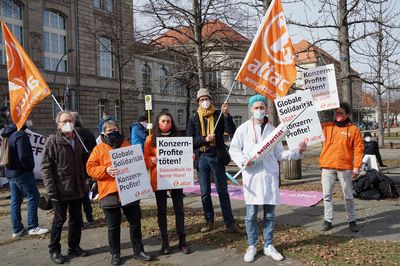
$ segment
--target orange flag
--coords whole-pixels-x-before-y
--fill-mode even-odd
[[[294,50],[287,28],[280,0],[274,0],[270,5],[265,15],[241,67],[236,77],[237,80],[251,88],[257,92],[271,99],[275,99],[278,96],[285,96],[296,78],[296,72]]]
[[[1,21],[2,30],[5,42],[5,46],[7,58],[7,69],[9,85],[10,103],[10,111],[12,120],[17,126],[18,130],[22,128],[24,124],[34,106],[47,96],[51,94],[51,92],[46,82],[34,64],[21,45],[10,31],[4,21]]]

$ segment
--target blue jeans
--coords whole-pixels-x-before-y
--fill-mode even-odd
[[[258,239],[258,227],[257,220],[258,206],[262,206],[264,211],[263,222],[263,227],[264,247],[266,247],[272,243],[275,224],[275,205],[270,205],[264,204],[266,205],[246,205],[246,217],[245,221],[248,245],[256,246]]]
[[[37,186],[36,180],[33,175],[18,176],[20,177],[9,178],[9,183],[11,195],[10,211],[11,215],[11,220],[13,228],[14,233],[20,232],[24,227],[21,221],[21,205],[25,196],[28,201],[27,216],[28,230],[38,227],[38,217],[37,213],[40,196]]]
[[[231,226],[235,224],[235,220],[233,216],[231,207],[230,198],[227,187],[227,178],[225,172],[225,166],[219,162],[218,157],[212,157],[201,155],[199,160],[198,171],[199,182],[201,190],[201,195],[202,203],[205,219],[208,221],[214,221],[214,210],[211,195],[211,170],[215,180],[215,185],[219,196],[220,206],[222,210],[223,218],[227,227]]]

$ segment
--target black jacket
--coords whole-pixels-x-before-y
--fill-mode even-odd
[[[44,153],[41,165],[41,173],[45,187],[50,198],[63,201],[78,199],[83,198],[86,190],[86,182],[84,172],[84,151],[82,145],[76,136],[75,139],[75,149],[66,141],[60,130],[58,130],[55,135],[50,135],[45,144]]]
[[[33,176],[34,163],[34,159],[31,145],[30,140],[27,134],[25,133],[24,128],[20,130],[17,130],[16,126],[13,124],[6,128],[2,134],[2,137],[8,137],[9,153],[11,160],[11,166],[5,169],[5,174],[7,178],[12,178],[29,175]]]
[[[201,126],[199,116],[196,111],[196,113],[190,117],[187,128],[186,135],[193,137],[193,146],[196,157],[197,160],[200,154],[199,151],[200,147],[205,146],[209,146],[209,143],[207,142],[205,137],[201,135]],[[216,148],[225,146],[224,139],[224,132],[225,132],[231,135],[235,133],[236,127],[232,116],[229,115],[226,119],[223,114],[221,117],[215,130]],[[216,122],[221,111],[217,110],[214,113],[214,121]]]
[[[380,166],[382,167],[383,165],[382,159],[379,150],[379,146],[377,142],[373,140],[372,140],[368,142],[366,141],[364,141],[364,154],[371,155],[375,155]]]

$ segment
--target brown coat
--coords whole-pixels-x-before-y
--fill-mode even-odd
[[[86,182],[84,174],[84,151],[82,145],[75,136],[75,148],[73,149],[72,147],[64,138],[61,131],[57,131],[55,135],[50,135],[45,144],[44,153],[41,165],[41,173],[45,187],[50,198],[63,201],[83,198],[86,188]]]

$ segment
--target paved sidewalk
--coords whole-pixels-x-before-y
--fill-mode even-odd
[[[342,199],[334,203],[335,214],[334,227],[330,232],[321,232],[320,228],[323,218],[323,208],[322,203],[312,207],[306,208],[281,205],[277,209],[277,220],[278,224],[298,225],[310,230],[326,234],[360,237],[378,241],[386,241],[400,242],[400,206],[398,200],[365,201],[356,200],[356,206],[358,222],[362,230],[358,233],[351,233],[348,228]],[[190,244],[194,252],[188,256],[177,251],[177,246],[173,247],[173,254],[166,256],[159,256],[153,265],[225,265],[229,266],[236,265],[303,265],[289,257],[284,262],[275,262],[270,258],[263,255],[260,246],[258,255],[255,262],[251,264],[243,263],[243,253],[236,250],[218,247]],[[12,239],[10,219],[7,214],[0,213],[0,249],[1,265],[52,265],[48,255],[47,246],[49,242],[48,235],[44,237],[37,237],[27,236],[17,239]],[[90,252],[91,256],[84,258],[72,258],[68,263],[72,265],[110,265],[106,228],[102,226],[83,230],[81,246]],[[129,241],[128,227],[123,227],[121,232],[122,254],[125,265],[143,265],[133,259]],[[303,170],[303,178],[299,180],[293,180],[289,182],[308,182],[319,180],[319,170],[317,165]],[[156,254],[160,248],[161,240],[157,237],[144,238],[145,249]],[[189,196],[184,199],[186,208],[201,208],[200,196]],[[40,224],[46,227],[50,227],[52,216],[51,212],[39,210]],[[381,149],[383,159],[400,159],[400,150]],[[244,217],[244,202],[232,200],[232,205],[235,215]],[[396,180],[400,180],[400,168],[392,166],[383,171]],[[4,197],[8,194],[3,192],[0,196],[0,207],[3,211],[8,209],[9,201]],[[319,154],[318,148],[310,148],[305,156],[315,156]],[[155,198],[142,200],[142,204],[155,206]],[[63,254],[66,254],[66,241],[65,236],[62,240]],[[26,204],[23,204],[23,220],[26,221]],[[213,200],[217,212],[219,212],[218,200]]]

